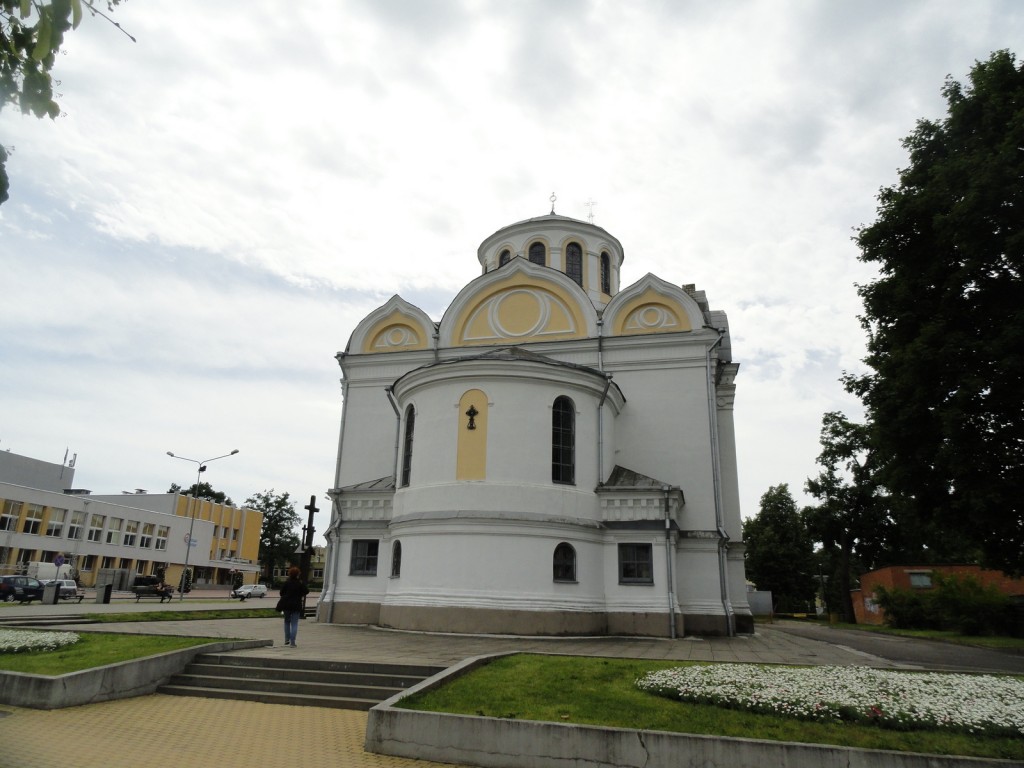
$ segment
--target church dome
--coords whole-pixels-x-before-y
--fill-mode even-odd
[[[548,215],[521,221],[499,229],[483,241],[478,249],[478,260],[484,273],[499,269],[516,257],[562,272],[584,289],[597,308],[603,308],[619,289],[620,268],[625,256],[621,243],[604,229],[591,223],[552,213]]]

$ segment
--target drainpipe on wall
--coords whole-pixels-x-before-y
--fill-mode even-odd
[[[394,396],[392,387],[388,385],[385,389],[388,399],[391,404],[396,416],[396,427],[394,445],[393,470],[393,475],[397,488],[398,474],[398,464],[397,464],[399,448],[399,441],[401,422],[401,414]]]
[[[331,521],[328,527],[326,534],[330,556],[327,566],[327,574],[329,575],[332,593],[337,577],[331,562],[336,564],[338,560],[337,545],[331,543],[331,532],[336,531],[340,523],[340,505],[337,498],[332,495],[332,508]],[[347,411],[349,382],[344,376],[343,367],[343,377],[340,382],[343,400],[342,413],[335,473],[334,488],[340,487],[341,479],[340,475],[341,465],[341,459],[344,443],[345,427],[347,423]],[[332,598],[328,612],[328,623],[333,622],[334,602]],[[335,356],[341,366],[346,356],[346,352],[340,352]]]
[[[598,485],[603,484],[603,406],[606,396],[611,384],[611,376],[606,373],[606,380],[603,392],[597,408],[597,473]]]
[[[712,458],[713,484],[716,528],[719,535],[718,546],[718,560],[720,584],[720,596],[726,618],[728,637],[735,637],[735,619],[729,595],[727,573],[727,554],[729,537],[724,527],[723,505],[721,490],[721,474],[717,422],[717,399],[711,365],[712,353],[724,340],[724,329],[714,329],[718,334],[718,338],[706,349],[706,368],[710,439]]]
[[[326,565],[326,572],[331,578],[330,583],[325,583],[321,600],[330,595],[327,619],[327,623],[333,623],[335,602],[333,598],[335,569],[338,561],[340,542],[340,534],[338,530],[336,521],[340,521],[340,504],[336,495],[331,494],[332,504],[332,523],[324,534],[328,542],[328,549],[330,556]]]
[[[604,480],[603,471],[603,406],[610,384],[611,377],[606,374],[606,383],[597,411],[597,474],[598,484],[602,485]],[[597,323],[598,363],[598,370],[603,373],[603,319],[598,318]]]
[[[670,639],[676,639],[675,619],[676,615],[675,606],[674,583],[672,560],[670,502],[670,487],[663,484],[664,503],[665,541],[667,576],[669,609],[670,627]]]

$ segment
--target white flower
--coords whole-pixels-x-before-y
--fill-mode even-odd
[[[955,729],[970,732],[1024,736],[1024,680],[1008,677],[938,673],[897,672],[857,667],[827,667],[799,668],[736,664],[685,666],[651,673],[636,682],[641,689],[686,701],[779,714],[807,720],[859,720],[893,728]]]
[[[37,650],[54,650],[58,648],[76,643],[79,639],[79,634],[71,632],[66,632],[0,629],[0,654],[6,654]]]

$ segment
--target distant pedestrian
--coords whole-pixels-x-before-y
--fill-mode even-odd
[[[300,568],[292,566],[288,572],[288,577],[280,591],[281,598],[278,603],[278,610],[282,611],[284,619],[284,628],[285,646],[296,647],[296,640],[299,620],[303,610],[303,598],[310,592],[300,579]]]

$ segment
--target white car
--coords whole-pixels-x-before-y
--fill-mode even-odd
[[[265,597],[268,591],[266,586],[262,584],[248,584],[237,588],[230,593],[231,598],[239,598],[243,601],[251,597],[257,597],[261,598]]]
[[[78,597],[79,589],[76,581],[69,579],[61,579],[56,581],[59,585],[59,599],[73,599]]]

